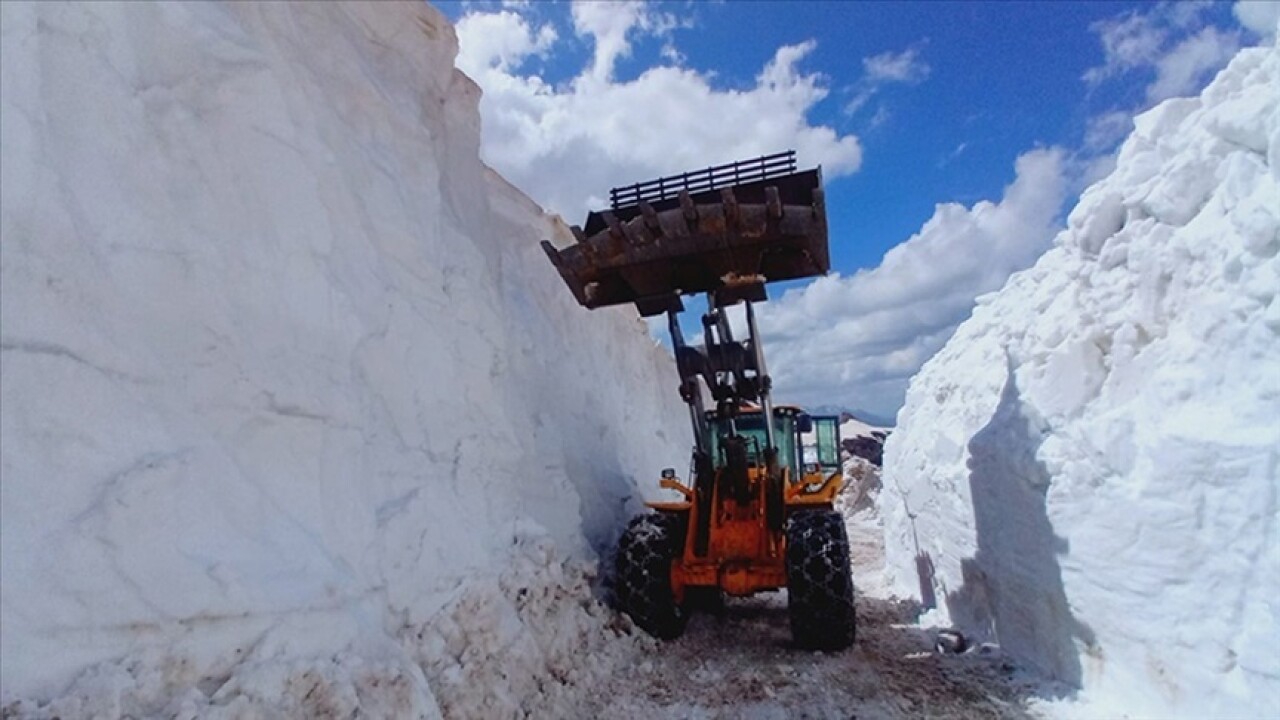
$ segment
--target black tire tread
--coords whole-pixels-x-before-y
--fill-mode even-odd
[[[616,557],[616,569],[615,590],[620,609],[628,614],[638,627],[660,639],[673,639],[682,634],[687,618],[683,608],[675,602],[671,584],[670,572],[672,561],[682,552],[686,530],[684,517],[671,513],[648,513],[634,517],[620,540]]]
[[[808,510],[794,513],[788,519],[786,530],[786,565],[788,580],[788,607],[793,640],[801,648],[821,650],[837,650],[846,648],[854,642],[856,631],[853,582],[851,570],[849,544],[843,518],[838,512],[827,510]]]

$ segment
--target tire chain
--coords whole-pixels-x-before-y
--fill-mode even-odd
[[[842,515],[833,511],[804,511],[792,515],[787,522],[787,545],[788,601],[793,639],[801,647],[829,650],[842,649],[853,643],[856,630],[854,595],[847,535]]]
[[[670,514],[655,513],[636,516],[620,540],[616,561],[617,567],[616,591],[620,607],[643,630],[662,639],[670,639],[678,636],[683,631],[685,615],[673,597],[670,580],[671,562],[678,552],[683,536],[682,519]]]

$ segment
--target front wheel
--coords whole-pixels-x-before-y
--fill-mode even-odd
[[[683,517],[667,513],[651,513],[635,517],[620,539],[616,560],[616,593],[621,610],[627,613],[640,628],[661,639],[673,639],[682,634],[686,620],[684,609],[675,601],[671,584],[671,565],[683,548],[684,538]]]
[[[844,649],[853,643],[855,636],[854,590],[851,572],[849,544],[843,518],[838,512],[826,510],[810,510],[794,513],[788,520],[786,530],[786,561],[789,615],[793,639],[798,646],[809,649],[826,650]]]

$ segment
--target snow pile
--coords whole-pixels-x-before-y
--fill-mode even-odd
[[[537,241],[572,242],[568,230],[479,163],[478,88],[453,67],[457,40],[437,10],[408,4],[2,4],[0,242],[1,623],[0,696],[19,715],[352,715],[508,717],[521,708],[565,716],[595,677],[629,658],[645,641],[610,642],[622,632],[588,592],[595,556],[637,504],[635,479],[685,458],[689,445],[671,363],[629,308],[590,313],[575,306]]]
[[[1112,175],[1087,190],[1052,250],[998,292],[985,297],[949,343],[914,379],[898,427],[887,443],[884,502],[888,563],[896,590],[934,601],[949,620],[1064,682],[1084,688],[1085,714],[1181,717],[1270,716],[1280,695],[1280,605],[1280,544],[1277,537],[1280,436],[1280,48],[1255,48],[1242,51],[1199,98],[1170,100],[1138,118]]]
[[[874,438],[878,435],[885,437],[892,428],[876,426],[863,421],[849,414],[844,414],[841,419],[840,432],[842,439],[866,438]]]
[[[871,425],[850,415],[844,415],[840,426],[841,442],[842,451],[856,457],[862,458],[878,468],[882,465],[884,443],[893,428]]]
[[[840,501],[840,511],[847,515],[851,513],[874,507],[878,495],[882,487],[880,467],[870,461],[856,455],[846,455],[842,460],[843,487],[838,497]]]

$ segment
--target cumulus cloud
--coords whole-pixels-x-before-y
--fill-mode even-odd
[[[507,72],[521,65],[530,55],[544,55],[557,40],[557,34],[552,24],[544,24],[535,31],[521,14],[509,10],[499,12],[468,15],[457,24],[457,32],[461,41],[466,43],[469,52],[458,58],[458,66],[469,74],[479,74],[489,69]]]
[[[845,112],[851,115],[856,113],[887,85],[894,84],[916,85],[926,80],[932,68],[921,57],[920,46],[914,46],[897,53],[890,51],[862,59],[863,73],[854,95],[844,108]],[[885,112],[883,106],[877,113]]]
[[[821,164],[828,179],[855,172],[863,155],[857,136],[808,122],[808,112],[829,93],[821,74],[802,70],[802,63],[814,47],[813,41],[779,47],[747,89],[716,87],[712,73],[679,67],[680,54],[671,36],[688,22],[640,2],[595,3],[578,1],[571,7],[572,33],[594,47],[590,60],[566,82],[552,85],[523,67],[529,57],[557,48],[562,41],[550,26],[534,27],[524,15],[509,9],[498,12],[469,12],[457,23],[460,51],[457,65],[482,87],[482,153],[486,161],[545,207],[564,215],[569,222],[581,222],[587,210],[604,206],[610,187],[786,149],[796,149],[802,166]],[[665,61],[626,81],[615,79],[617,61],[631,54],[635,38],[644,36],[663,38]]]
[[[832,274],[759,307],[760,330],[768,339],[768,363],[779,397],[809,405],[845,405],[892,416],[900,405],[909,378],[942,346],[971,311],[976,296],[1001,288],[1012,273],[1028,267],[1048,248],[1059,227],[1058,218],[1067,196],[1067,164],[1061,148],[1030,150],[1016,160],[1016,177],[998,202],[982,201],[968,208],[954,203],[942,204],[916,234],[887,253],[878,267],[846,276]]]
[[[667,36],[682,23],[671,13],[653,11],[643,0],[624,0],[617,2],[575,2],[571,7],[571,15],[575,31],[580,37],[590,37],[594,39],[595,47],[593,61],[587,76],[598,82],[611,81],[617,58],[630,56],[631,47],[627,36],[634,31],[660,36]]]

